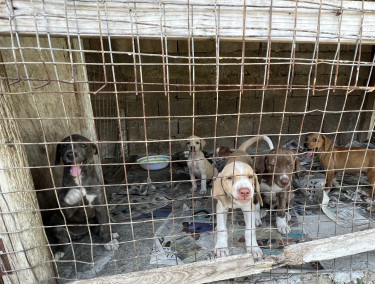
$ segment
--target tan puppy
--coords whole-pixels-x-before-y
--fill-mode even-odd
[[[347,172],[357,171],[361,170],[367,173],[367,177],[373,188],[365,192],[370,196],[373,196],[374,192],[375,176],[375,150],[371,150],[364,147],[352,147],[350,148],[346,147],[334,146],[331,141],[327,136],[316,133],[306,136],[305,147],[310,150],[309,157],[316,151],[321,163],[326,171],[326,187],[331,187],[338,172],[345,170]],[[373,205],[370,210],[375,213],[375,205]]]
[[[195,136],[191,136],[186,139],[190,139],[186,142],[189,152],[188,162],[187,162],[191,179],[192,185],[192,191],[196,191],[197,187],[195,177],[201,178],[201,187],[200,194],[206,194],[207,190],[207,180],[211,179],[218,174],[217,169],[206,159],[202,150],[206,144],[204,140],[199,137]]]
[[[212,196],[218,200],[216,209],[217,217],[217,238],[215,248],[215,253],[217,257],[229,256],[228,241],[228,237],[226,224],[227,218],[227,212],[229,208],[241,208],[243,212],[246,226],[245,237],[246,248],[248,253],[252,253],[254,258],[258,258],[262,257],[263,253],[259,247],[256,240],[255,225],[255,215],[253,213],[255,209],[253,203],[253,197],[255,190],[259,199],[258,199],[261,203],[260,189],[257,177],[250,165],[239,161],[235,161],[226,165],[222,171],[214,181]]]

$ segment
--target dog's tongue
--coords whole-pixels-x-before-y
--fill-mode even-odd
[[[74,177],[77,177],[79,174],[80,176],[80,174],[82,170],[80,166],[75,165],[71,167],[70,170],[70,175]]]
[[[306,157],[309,158],[312,156],[314,151],[312,150],[306,153]]]

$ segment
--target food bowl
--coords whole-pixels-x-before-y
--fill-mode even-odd
[[[137,159],[137,162],[143,169],[148,170],[146,169],[153,170],[158,170],[166,168],[168,166],[170,159],[170,157],[166,155],[156,155],[152,156],[147,156]]]

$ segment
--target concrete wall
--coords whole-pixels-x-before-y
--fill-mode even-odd
[[[363,99],[364,91],[353,91],[345,98],[345,88],[349,83],[354,59],[354,66],[350,86],[355,84],[358,65],[355,56],[355,46],[341,46],[339,58],[346,61],[337,68],[335,64],[332,80],[330,84],[331,64],[336,51],[337,45],[319,45],[318,59],[325,59],[313,67],[310,75],[310,70],[313,59],[314,45],[306,44],[296,44],[294,70],[290,70],[291,44],[273,43],[271,49],[271,63],[268,86],[262,90],[265,73],[264,57],[267,53],[267,43],[245,43],[245,65],[244,78],[245,89],[240,99],[242,42],[220,42],[220,57],[217,128],[215,133],[217,95],[215,90],[216,76],[215,55],[216,49],[214,40],[198,40],[194,41],[195,79],[195,97],[189,93],[189,57],[187,40],[171,40],[167,42],[168,48],[169,86],[169,97],[165,95],[163,70],[161,40],[140,40],[142,68],[142,79],[138,63],[136,79],[131,40],[118,39],[110,41],[115,65],[113,73],[110,55],[105,56],[107,78],[109,82],[117,82],[117,100],[114,92],[114,84],[109,84],[102,93],[92,96],[93,108],[96,117],[108,117],[113,119],[100,119],[96,121],[100,139],[115,141],[119,139],[119,124],[116,100],[119,106],[126,114],[126,132],[130,153],[145,153],[145,126],[148,141],[172,138],[176,139],[185,138],[192,134],[193,127],[196,135],[203,137],[217,137],[216,144],[234,147],[236,134],[241,135],[268,134],[276,144],[280,135],[282,144],[296,137],[301,133],[320,131],[328,132],[337,131],[353,131],[359,116],[357,112],[343,113],[342,118],[340,111],[359,110]],[[87,66],[89,80],[94,82],[90,86],[92,92],[103,86],[104,74],[100,44],[99,40],[85,40],[85,49],[94,51],[85,53],[87,63],[96,63]],[[149,152],[167,154],[169,150],[169,142],[150,142]],[[357,86],[365,86],[369,72],[369,67],[360,65]],[[360,57],[361,64],[371,61],[371,46],[362,46]],[[107,150],[109,157],[119,155],[119,148],[114,144],[110,144]],[[338,136],[340,145],[347,142],[353,135],[349,133]],[[182,149],[179,142],[172,141],[172,153]],[[206,150],[213,151],[213,139],[208,139]],[[292,74],[292,88],[288,90],[288,74]],[[333,86],[336,79],[337,89],[328,91],[328,85]],[[108,42],[104,42],[105,50],[110,50]],[[168,109],[170,109],[170,134],[169,132]],[[142,96],[141,78],[143,82],[144,95]],[[238,120],[238,113],[244,114]],[[240,137],[240,143],[246,138]],[[136,55],[136,63],[140,60]],[[306,89],[310,84],[310,92]]]

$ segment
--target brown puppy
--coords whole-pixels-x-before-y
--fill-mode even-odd
[[[346,172],[359,171],[361,170],[366,173],[369,181],[373,188],[367,191],[366,190],[367,195],[372,196],[374,195],[375,173],[375,150],[371,150],[364,147],[349,147],[334,146],[331,141],[327,136],[317,133],[311,134],[306,137],[305,147],[310,150],[309,157],[316,151],[321,163],[326,171],[326,187],[331,187],[338,172],[345,170]],[[375,213],[375,205],[373,205],[370,210]]]
[[[269,205],[271,209],[278,208],[276,220],[277,231],[283,234],[290,233],[291,230],[287,223],[290,219],[290,215],[286,212],[287,206],[293,202],[294,196],[291,185],[293,172],[300,170],[300,165],[298,160],[292,151],[281,147],[270,151],[267,155],[255,158],[254,166],[256,174],[259,176],[261,193],[262,197],[264,203]],[[261,226],[261,220],[260,213],[257,211],[256,218],[256,225]]]

